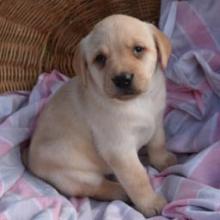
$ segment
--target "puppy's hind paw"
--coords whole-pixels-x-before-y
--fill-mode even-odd
[[[172,153],[168,152],[167,153],[162,155],[158,155],[157,158],[152,158],[150,162],[157,170],[161,171],[173,165],[177,164],[177,160],[176,156]]]

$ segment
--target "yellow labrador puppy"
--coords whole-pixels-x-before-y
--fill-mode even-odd
[[[27,166],[33,173],[52,184],[63,193],[70,196],[87,196],[102,200],[127,199],[127,195],[141,212],[146,216],[152,216],[158,214],[166,203],[165,199],[155,193],[149,181],[149,177],[139,159],[137,153],[143,146],[147,145],[146,151],[149,158],[149,163],[159,170],[163,169],[176,162],[175,156],[166,151],[163,123],[166,93],[164,76],[160,70],[166,67],[171,50],[171,45],[165,35],[152,25],[141,21],[135,18],[123,15],[114,15],[106,18],[97,24],[94,28],[80,43],[76,51],[73,63],[76,71],[79,75],[73,78],[59,90],[49,102],[40,116],[26,159]],[[119,182],[109,180],[105,176],[113,173]]]

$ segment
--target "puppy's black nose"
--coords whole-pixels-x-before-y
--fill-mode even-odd
[[[131,87],[134,75],[134,74],[124,72],[119,75],[115,76],[112,80],[116,87],[120,89],[127,90],[125,89],[130,89]]]

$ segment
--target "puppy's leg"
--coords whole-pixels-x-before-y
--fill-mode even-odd
[[[113,151],[107,153],[104,157],[114,172],[117,178],[124,188],[130,198],[136,206],[138,210],[140,210],[144,215],[148,217],[153,216],[160,213],[162,208],[166,203],[165,199],[154,192],[149,180],[148,176],[144,168],[140,162],[138,158],[137,154],[135,150],[129,150],[123,155],[120,153]]]
[[[172,165],[176,164],[177,161],[175,155],[167,151],[166,147],[165,146],[165,136],[164,129],[162,123],[160,123],[157,128],[154,134],[147,147],[148,156],[149,160],[149,163],[154,166],[154,167],[160,171]]]
[[[90,171],[76,171],[78,170],[64,171],[60,172],[56,170],[55,172],[51,172],[50,175],[50,182],[63,192],[65,194],[69,196],[92,197],[99,200],[122,200],[127,201],[128,197],[124,190],[119,183],[105,179],[103,175]]]
[[[120,183],[108,180],[103,178],[101,183],[96,189],[94,193],[94,188],[91,184],[87,192],[87,194],[90,194],[92,198],[103,200],[119,200],[128,201],[128,197],[126,193],[122,187]]]

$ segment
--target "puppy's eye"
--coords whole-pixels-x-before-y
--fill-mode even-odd
[[[145,50],[145,48],[141,46],[134,46],[133,51],[134,55],[136,55],[137,56],[142,54]]]
[[[105,55],[101,53],[99,54],[95,57],[95,62],[99,65],[103,67],[106,63],[107,59],[106,55]]]

